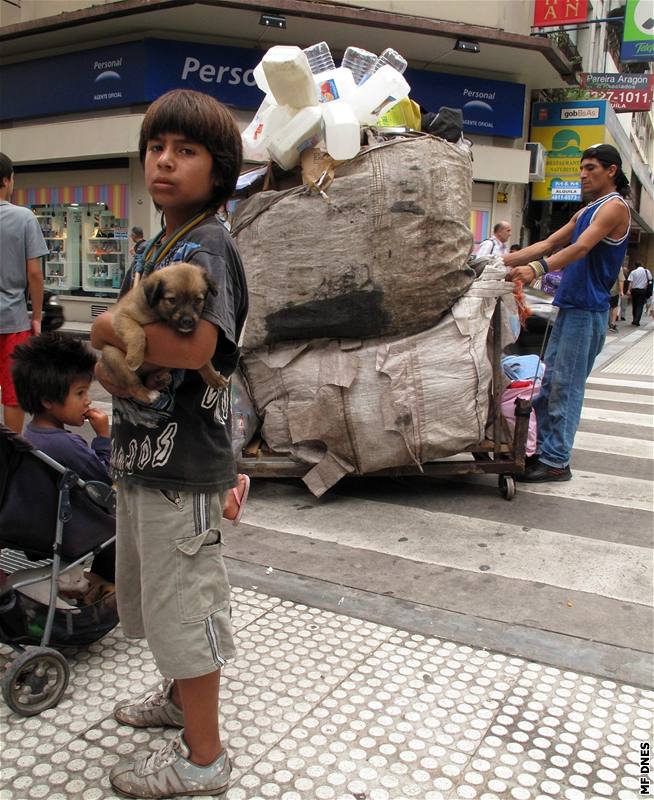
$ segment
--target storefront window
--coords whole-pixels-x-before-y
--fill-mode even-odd
[[[48,290],[65,294],[93,294],[106,295],[118,292],[128,265],[128,219],[115,217],[103,202],[82,204],[73,203],[64,205],[51,205],[33,206],[32,209],[39,223],[50,252],[44,260],[44,276],[45,286]]]

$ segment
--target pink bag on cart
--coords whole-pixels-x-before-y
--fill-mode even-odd
[[[532,397],[533,380],[514,381],[504,390],[501,400],[501,412],[507,421],[512,432],[515,426],[515,402],[517,398],[535,400],[539,395],[541,384],[541,380],[537,378]],[[530,415],[526,448],[526,455],[532,455],[536,452],[537,440],[537,424],[536,413],[532,407]]]

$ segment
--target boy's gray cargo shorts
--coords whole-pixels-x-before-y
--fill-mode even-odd
[[[230,587],[223,559],[220,527],[223,503],[221,494],[153,489],[123,480],[118,483],[117,497],[116,590],[119,618],[127,638],[146,638],[162,676],[170,678],[193,678],[214,672],[235,654],[230,615]]]

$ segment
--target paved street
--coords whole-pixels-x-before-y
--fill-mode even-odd
[[[642,747],[652,742],[652,569],[654,330],[622,324],[619,335],[608,340],[589,382],[570,483],[525,487],[510,504],[500,497],[494,479],[351,479],[316,501],[299,481],[256,481],[242,526],[227,532],[226,553],[235,590],[233,608],[239,654],[226,669],[222,698],[222,720],[235,769],[227,800],[380,800],[474,798],[546,799],[635,798],[651,794],[647,772],[641,772]],[[126,641],[118,628],[101,642],[71,655],[71,685],[59,707],[31,720],[0,712],[4,799],[95,800],[113,797],[105,774],[118,759],[146,752],[172,733],[158,730],[135,732],[114,722],[110,712],[116,700],[141,693],[157,683],[156,669],[145,644]]]

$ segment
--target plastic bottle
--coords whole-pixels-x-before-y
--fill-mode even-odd
[[[263,71],[271,93],[279,106],[285,105],[297,108],[302,108],[306,106],[317,105],[318,99],[312,72],[307,56],[299,47],[291,46],[274,46],[267,51],[261,62]]]
[[[366,75],[372,72],[374,66],[377,62],[378,58],[375,54],[367,50],[351,46],[346,49],[341,63],[341,67],[348,68],[352,72],[355,84],[360,84]]]
[[[402,75],[407,68],[408,62],[398,52],[391,48],[386,48],[381,54],[371,69],[372,75],[385,65],[389,65],[396,69]]]
[[[321,103],[342,99],[347,99],[353,92],[356,87],[352,73],[349,69],[343,66],[336,68],[329,46],[326,42],[320,42],[305,49],[306,54],[318,89],[319,99]]]
[[[409,94],[410,86],[400,73],[389,65],[383,65],[379,70],[358,86],[348,101],[360,124],[365,125],[374,125],[378,117],[386,112]]]
[[[322,104],[322,110],[325,140],[327,151],[331,157],[337,160],[349,160],[358,154],[360,147],[360,128],[359,123],[354,113],[346,101],[338,100],[338,101]]]
[[[332,70],[336,67],[328,44],[323,41],[303,49],[308,59],[313,74],[318,74],[328,70]]]
[[[299,163],[301,152],[305,149],[316,145],[321,138],[322,110],[317,106],[308,106],[299,110],[287,124],[273,135],[268,142],[268,150],[270,157],[284,169],[291,169]]]

